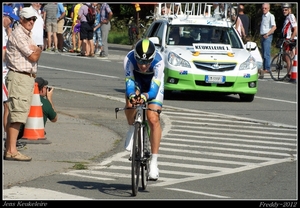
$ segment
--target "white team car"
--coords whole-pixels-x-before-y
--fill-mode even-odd
[[[168,5],[170,6],[170,14],[162,15],[155,13],[155,19],[146,31],[145,36],[150,39],[163,54],[165,61],[165,97],[171,96],[172,91],[191,91],[218,92],[228,94],[238,94],[241,101],[248,102],[252,102],[257,91],[258,74],[258,70],[262,65],[262,61],[260,53],[255,42],[249,42],[245,45],[234,27],[234,22],[229,21],[226,13],[221,13],[212,15],[210,10],[212,5],[199,3],[183,4],[177,4],[173,3]],[[157,11],[159,12],[164,3],[159,3]],[[225,11],[232,8],[225,4]],[[209,11],[203,15],[201,11]]]

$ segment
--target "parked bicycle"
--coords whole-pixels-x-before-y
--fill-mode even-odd
[[[66,17],[65,19],[66,21],[65,20],[65,25],[63,27],[63,38],[64,40],[63,49],[66,53],[67,52],[74,47],[71,45],[73,44],[72,41],[72,32],[73,34],[72,27],[72,22],[73,22],[71,18]]]
[[[133,124],[135,128],[134,132],[133,139],[131,151],[129,160],[131,160],[131,173],[132,195],[136,196],[138,192],[140,176],[141,174],[142,189],[145,190],[147,186],[149,179],[148,174],[149,176],[150,156],[151,158],[150,147],[150,142],[149,137],[150,133],[150,129],[147,122],[146,114],[146,110],[154,111],[160,114],[161,110],[152,109],[147,107],[146,103],[142,103],[144,104],[139,104],[132,107],[124,108],[115,108],[116,116],[117,119],[117,112],[130,109],[136,109],[135,120]]]
[[[293,53],[288,53],[284,51],[284,47],[283,47],[285,43],[289,44],[292,49],[296,46],[296,42],[291,42],[288,40],[282,39],[280,43],[278,43],[277,47],[280,49],[278,53],[272,60],[271,63],[270,74],[271,78],[275,81],[282,81],[289,77],[289,73],[292,67],[293,63],[293,60],[294,54],[292,58],[291,55]],[[289,70],[287,66],[286,60],[289,60],[290,64]]]

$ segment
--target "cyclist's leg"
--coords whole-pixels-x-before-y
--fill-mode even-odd
[[[150,129],[150,135],[151,151],[152,155],[151,159],[150,166],[149,178],[153,180],[157,180],[159,176],[159,172],[157,162],[159,150],[161,139],[162,134],[162,130],[160,122],[160,116],[157,112],[149,110],[147,112],[147,118]],[[160,110],[162,109],[163,101],[163,90],[163,85],[161,85],[159,91],[158,89],[158,94],[155,99],[149,101],[148,103],[148,107],[152,109]]]
[[[292,64],[289,57],[285,55],[284,54],[283,59],[286,63],[287,67],[287,74],[290,74],[290,71]],[[291,49],[289,44],[285,44],[284,47],[284,51],[288,54],[290,54],[291,51],[289,50]]]

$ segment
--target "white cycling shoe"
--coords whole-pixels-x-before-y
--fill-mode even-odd
[[[149,179],[149,180],[153,180],[156,181],[159,177],[159,168],[158,170],[157,165],[153,165],[152,167],[150,164]]]
[[[128,151],[130,152],[132,148],[133,142],[134,126],[130,126],[128,131],[126,137],[124,148]]]

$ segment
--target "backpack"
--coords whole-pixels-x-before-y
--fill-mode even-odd
[[[94,24],[95,22],[96,17],[96,13],[95,9],[91,4],[89,5],[86,4],[87,8],[88,6],[88,11],[87,15],[85,15],[86,18],[88,23],[90,24]]]

